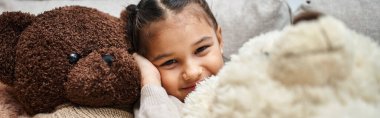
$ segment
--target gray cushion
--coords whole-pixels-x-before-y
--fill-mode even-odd
[[[379,42],[380,40],[380,4],[379,0],[304,0],[305,3],[301,6],[300,11],[300,12],[306,10],[314,10],[319,11],[326,14],[334,16],[339,19],[341,20],[348,25],[348,27],[359,32],[369,36],[373,38]],[[310,4],[307,4],[306,1],[310,1]]]
[[[232,53],[236,53],[243,43],[249,39],[260,34],[273,30],[277,29],[281,29],[290,23],[291,16],[289,10],[289,8],[285,1],[281,0],[208,0],[210,6],[217,20],[222,28],[222,33],[224,41],[224,56],[229,57]]]

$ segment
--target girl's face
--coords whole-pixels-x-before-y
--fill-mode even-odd
[[[220,27],[216,32],[213,28],[207,21],[207,17],[193,12],[187,12],[189,8],[185,7],[181,13],[169,15],[166,19],[153,23],[147,28],[142,36],[146,51],[145,57],[155,65],[161,74],[161,81],[163,86],[168,93],[169,94],[174,96],[183,101],[188,94],[193,91],[197,83],[212,75],[215,75],[223,65],[222,50],[223,45]]]

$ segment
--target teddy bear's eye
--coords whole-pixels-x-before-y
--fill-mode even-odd
[[[70,55],[69,53],[68,59],[70,64],[74,64],[82,57],[77,53],[71,53]]]
[[[104,54],[106,55],[102,55],[102,59],[109,65],[107,66],[111,66],[113,61],[113,56],[108,54]]]

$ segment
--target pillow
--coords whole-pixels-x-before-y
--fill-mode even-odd
[[[289,8],[285,0],[237,0],[233,1],[229,0],[207,0],[216,18],[222,29],[222,33],[224,41],[224,55],[229,58],[230,55],[237,52],[237,51],[242,45],[245,42],[250,38],[269,31],[275,30],[279,30],[290,23],[291,16]]]
[[[303,0],[304,4],[300,8],[298,12],[301,12],[307,10],[312,10],[321,12],[326,14],[331,15],[343,21],[350,28],[357,31],[369,36],[376,40],[378,42],[380,42],[380,12],[378,12],[380,9],[380,2],[377,0]]]
[[[8,8],[8,3],[3,0],[0,0],[0,13],[4,12],[2,11],[6,11],[10,8]]]

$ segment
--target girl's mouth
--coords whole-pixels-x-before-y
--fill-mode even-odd
[[[192,84],[190,84],[190,85],[183,88],[181,89],[188,92],[191,92],[195,90],[196,86],[199,82],[203,81],[205,79],[201,79],[196,82]]]
[[[188,87],[183,88],[184,91],[186,91],[190,92],[195,90],[196,86],[196,84],[193,85]]]

